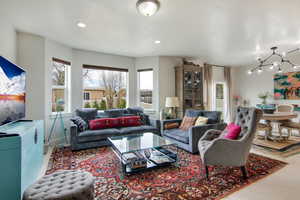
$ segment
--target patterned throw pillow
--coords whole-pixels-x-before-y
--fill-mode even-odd
[[[195,123],[195,126],[199,126],[207,124],[208,120],[208,118],[204,117],[200,117],[202,116],[198,117]]]
[[[189,128],[193,126],[197,118],[198,117],[189,117],[185,116],[183,119],[179,128],[185,131],[189,129]]]
[[[78,129],[80,132],[84,131],[88,129],[88,125],[87,124],[81,117],[77,116],[71,119],[71,120],[76,126],[77,124]]]

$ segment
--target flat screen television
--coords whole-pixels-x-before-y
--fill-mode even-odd
[[[26,74],[24,70],[3,57],[0,55],[0,126],[7,123],[15,121],[21,119],[25,117],[25,84]]]

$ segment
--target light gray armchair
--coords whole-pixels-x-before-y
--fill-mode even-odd
[[[206,172],[206,177],[208,180],[209,173],[207,165],[231,166],[235,166],[240,167],[244,178],[247,178],[247,171],[245,167],[248,157],[253,139],[254,139],[256,130],[256,126],[262,114],[261,110],[256,109],[254,108],[238,107],[236,112],[235,123],[243,128],[238,139],[236,140],[232,140],[223,138],[223,132],[219,130],[208,130],[198,142],[198,146],[202,162]]]

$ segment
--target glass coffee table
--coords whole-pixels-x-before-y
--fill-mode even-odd
[[[176,144],[167,139],[152,133],[142,133],[140,134],[134,134],[122,136],[117,136],[109,137],[108,139],[111,143],[114,151],[120,160],[122,168],[122,172],[126,175],[152,169],[160,167],[167,166],[171,165],[177,162],[177,148]]]

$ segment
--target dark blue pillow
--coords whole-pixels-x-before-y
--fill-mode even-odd
[[[207,124],[215,124],[220,123],[221,112],[215,111],[203,111],[202,116],[208,118],[208,120]]]
[[[128,113],[126,109],[108,109],[110,110],[105,110],[104,112],[108,117],[112,118],[121,117]]]
[[[89,123],[89,121],[95,119],[97,115],[97,109],[93,108],[83,108],[79,109],[76,109],[76,116],[78,116],[82,118],[86,123]]]
[[[78,130],[80,132],[84,131],[88,129],[88,125],[81,117],[77,116],[70,119],[76,126],[77,124]]]

